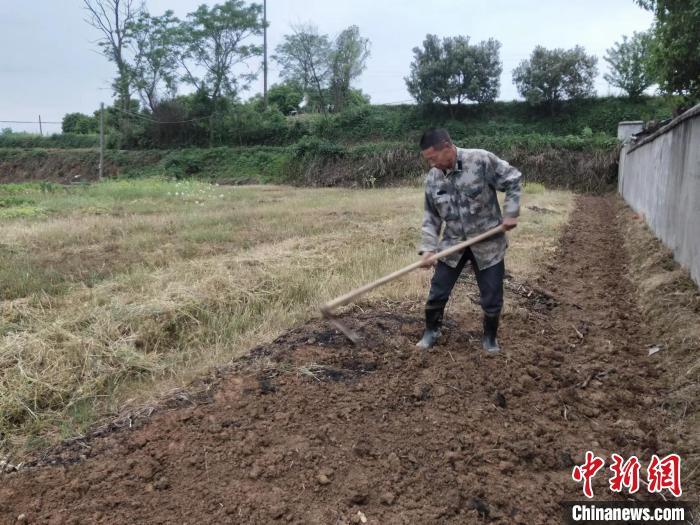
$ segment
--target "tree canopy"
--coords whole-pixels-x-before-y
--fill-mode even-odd
[[[613,86],[621,89],[631,98],[639,98],[654,82],[653,78],[649,71],[648,56],[652,41],[650,33],[634,32],[631,38],[623,36],[622,42],[616,42],[613,47],[608,49],[604,59],[610,66],[610,72],[603,75],[604,79]]]
[[[284,40],[276,49],[276,54],[272,57],[281,65],[281,77],[302,86],[307,99],[325,113],[330,106],[335,111],[341,111],[357,98],[353,95],[352,83],[364,71],[370,51],[370,41],[362,37],[357,26],[351,26],[340,33],[334,41],[328,35],[319,33],[318,28],[312,25],[293,26],[293,33],[284,36]]]
[[[654,13],[655,20],[652,30],[653,39],[649,52],[649,62],[652,73],[663,92],[684,96],[691,102],[700,101],[700,0],[636,0],[639,5]]]
[[[513,80],[520,94],[532,104],[541,104],[550,105],[562,100],[588,97],[595,95],[594,82],[597,73],[597,58],[592,55],[587,55],[583,47],[579,46],[567,50],[559,48],[550,50],[538,45],[533,51],[530,58],[520,62],[513,72]]]
[[[492,39],[471,45],[467,36],[447,37],[441,41],[437,35],[428,34],[421,47],[413,48],[414,57],[409,76],[404,78],[409,92],[418,103],[445,103],[449,106],[467,101],[482,103],[495,100],[499,93],[502,66],[499,55],[501,45],[499,41]]]

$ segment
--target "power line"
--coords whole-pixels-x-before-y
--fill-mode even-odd
[[[159,121],[143,115],[115,107],[114,109],[120,112],[152,123],[161,124],[178,124],[187,123],[210,119],[211,115],[207,116],[178,121]],[[7,120],[0,120],[0,124],[49,124],[58,125],[63,124],[63,122],[57,121],[29,121]]]
[[[4,123],[25,124],[40,124],[38,123],[45,124],[62,124],[62,122],[48,121],[44,121],[42,120],[41,122],[37,121],[18,121],[4,120],[0,120],[0,123]]]
[[[203,120],[210,119],[211,115],[203,117],[199,117],[191,119],[179,121],[159,121],[143,115],[115,107],[116,110],[122,113],[130,115],[141,119],[150,122],[158,124],[176,124],[193,122]]]

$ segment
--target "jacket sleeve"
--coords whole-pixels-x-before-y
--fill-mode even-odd
[[[522,175],[520,171],[492,153],[488,152],[491,169],[489,172],[491,178],[490,182],[496,190],[505,192],[505,199],[503,213],[504,217],[518,217],[520,210],[520,202]]]
[[[435,207],[432,198],[432,194],[426,185],[424,196],[424,215],[421,230],[421,244],[418,253],[420,256],[425,252],[436,252],[438,247],[440,230],[442,221]]]

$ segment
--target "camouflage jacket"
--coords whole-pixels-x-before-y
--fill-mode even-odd
[[[501,223],[502,217],[496,191],[505,191],[504,213],[505,217],[517,217],[519,213],[522,175],[518,170],[488,151],[477,149],[457,148],[457,160],[454,168],[446,173],[437,168],[432,168],[427,175],[425,185],[424,214],[419,254],[428,251],[441,251],[469,238],[485,232]],[[508,243],[504,232],[471,246],[478,268],[485,269],[503,260]],[[452,267],[456,267],[463,253],[459,251],[440,260]],[[440,230],[444,223],[444,230],[439,241]]]

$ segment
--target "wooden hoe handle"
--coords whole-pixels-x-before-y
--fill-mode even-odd
[[[420,260],[392,273],[356,289],[329,302],[321,307],[321,311],[327,318],[334,309],[350,302],[354,299],[382,285],[392,281],[428,263],[435,261],[486,239],[501,232],[505,231],[502,224],[479,235],[464,241],[435,254],[425,261]]]

